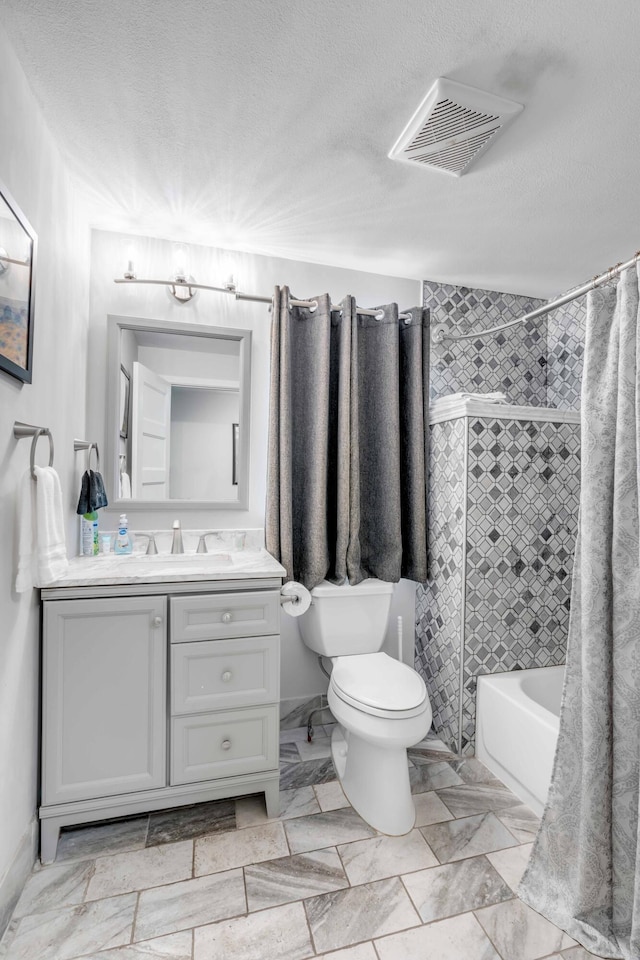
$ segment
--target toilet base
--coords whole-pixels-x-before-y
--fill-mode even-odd
[[[387,835],[398,836],[409,832],[414,828],[416,813],[411,792],[406,747],[384,748],[360,738],[352,732],[346,733],[338,723],[332,734],[331,749],[334,766],[345,795],[355,810],[370,826]]]

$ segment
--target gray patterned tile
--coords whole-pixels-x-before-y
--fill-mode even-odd
[[[130,943],[137,895],[131,894],[115,897],[53,911],[30,915],[21,919],[10,947],[10,960],[70,960],[82,955]]]
[[[395,837],[380,835],[372,838],[340,845],[338,850],[351,886],[390,877],[436,865],[438,862],[419,830],[415,829],[403,836]]]
[[[329,782],[336,779],[336,775],[331,758],[320,758],[297,763],[282,764],[280,772],[280,790],[296,789],[320,783]]]
[[[226,833],[215,834],[195,841],[194,873],[197,877],[288,855],[289,851],[282,824],[276,820]]]
[[[299,763],[302,758],[296,742],[281,742],[279,752],[280,765],[284,764]]]
[[[314,954],[302,903],[293,903],[229,920],[200,927],[194,931],[194,960],[271,960],[304,960]]]
[[[500,819],[521,844],[535,839],[540,825],[540,819],[529,807],[521,803],[507,809],[500,809],[497,815]]]
[[[409,874],[401,878],[424,923],[463,913],[496,903],[513,897],[513,892],[483,855]]]
[[[466,757],[463,759],[455,759],[451,761],[451,765],[465,783],[469,784],[476,783],[501,784],[500,780],[478,760],[474,757]]]
[[[122,851],[139,849],[145,846],[149,816],[107,822],[85,826],[63,829],[60,835],[56,857],[56,863],[73,859],[91,859],[96,856],[101,856]]]
[[[220,831],[229,830],[235,828],[235,802],[230,799],[175,808],[150,814],[146,845],[149,846],[196,838]]]
[[[465,783],[458,786],[452,786],[437,791],[439,797],[456,818],[468,816],[489,811],[501,811],[514,806],[518,800],[509,789],[497,780],[492,783]]]
[[[426,792],[463,784],[461,779],[447,761],[424,764],[410,769],[409,775],[412,793]]]
[[[337,809],[310,816],[287,821],[284,825],[288,842],[292,853],[300,853],[377,836],[377,832],[364,821],[352,808]]]
[[[516,893],[523,874],[528,863],[533,843],[526,843],[515,847],[493,852],[487,854],[487,858],[498,872]]]
[[[325,759],[331,756],[331,742],[329,738],[325,737],[315,737],[311,743],[304,741],[298,741],[297,748],[303,761],[319,759]]]
[[[453,819],[453,815],[435,792],[426,792],[413,794],[413,799],[416,812],[415,826],[418,827]]]
[[[156,938],[93,954],[83,957],[82,960],[192,960],[192,932],[188,930],[178,933]]]
[[[282,820],[319,813],[321,809],[312,786],[292,790],[279,791],[280,807],[277,819]],[[236,810],[236,823],[238,828],[252,826],[268,821],[265,803],[264,794],[241,798],[235,802]]]
[[[517,899],[478,910],[475,915],[485,931],[502,955],[510,960],[536,960],[574,945],[574,941],[558,928]]]
[[[461,859],[516,845],[516,841],[509,832],[500,822],[492,812],[426,826],[420,828],[430,847],[442,863]]]
[[[473,915],[469,913],[460,916],[435,922],[376,940],[375,945],[380,960],[500,960],[499,956]]]
[[[98,858],[95,860],[94,870],[87,889],[86,900],[95,900],[189,878],[192,876],[193,853],[193,841],[184,841],[176,844],[170,844]]]
[[[28,879],[13,914],[14,919],[33,913],[39,913],[66,906],[82,903],[90,879],[93,873],[94,866],[92,861],[81,861],[65,864],[48,866],[35,870]]]
[[[342,863],[335,848],[326,848],[245,867],[245,878],[249,912],[279,905],[344,888],[349,885]]]
[[[304,902],[309,924],[317,951],[326,952],[413,926],[421,922],[402,884],[398,878],[393,878],[355,887],[313,898]]]
[[[140,896],[134,931],[134,940],[138,941],[191,928],[246,913],[246,900],[242,869],[238,869],[156,887],[142,892]]]

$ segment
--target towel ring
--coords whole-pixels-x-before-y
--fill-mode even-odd
[[[30,469],[32,478],[35,480],[37,479],[35,472],[35,455],[37,443],[41,435],[48,437],[49,443],[49,467],[53,467],[54,457],[54,447],[52,435],[48,428],[38,428],[33,436],[30,454]]]
[[[53,467],[54,455],[54,446],[52,434],[48,428],[36,426],[21,422],[15,421],[13,431],[15,439],[22,439],[30,436],[32,440],[30,455],[30,472],[33,480],[37,479],[35,472],[35,453],[38,440],[41,436],[46,436],[49,440],[49,467]]]
[[[77,452],[81,450],[88,450],[87,470],[91,470],[91,454],[92,450],[95,450],[96,458],[96,471],[100,472],[100,457],[98,444],[99,443],[76,439],[74,441],[74,452]]]

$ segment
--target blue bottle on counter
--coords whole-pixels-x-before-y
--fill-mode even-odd
[[[115,539],[114,550],[115,554],[131,554],[133,548],[132,539],[128,531],[128,520],[126,515],[122,514],[119,519],[118,532]]]

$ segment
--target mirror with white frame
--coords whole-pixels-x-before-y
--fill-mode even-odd
[[[110,505],[162,508],[199,507],[222,509],[246,509],[248,498],[249,426],[251,330],[109,316],[107,443],[107,481]]]

